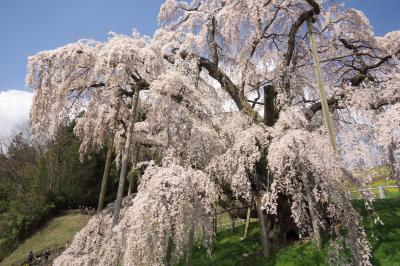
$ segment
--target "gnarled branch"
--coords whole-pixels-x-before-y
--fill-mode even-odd
[[[305,1],[313,7],[313,8],[309,10],[302,13],[292,25],[289,33],[288,46],[287,51],[285,55],[285,60],[286,66],[290,65],[294,50],[296,42],[296,35],[299,29],[303,24],[305,22],[309,19],[313,17],[314,15],[318,15],[320,12],[320,8],[318,4],[313,0],[307,0]]]

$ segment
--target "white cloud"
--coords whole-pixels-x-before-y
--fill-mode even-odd
[[[0,138],[9,137],[11,133],[16,130],[18,126],[25,124],[29,118],[29,111],[31,106],[32,100],[32,93],[27,91],[17,90],[10,90],[8,91],[0,91]]]

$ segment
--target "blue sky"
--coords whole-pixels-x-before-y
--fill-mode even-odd
[[[17,89],[23,89],[25,85],[24,76],[25,78],[27,57],[43,50],[48,50],[85,38],[100,40],[105,40],[109,31],[128,34],[132,33],[132,28],[136,28],[143,34],[152,35],[157,27],[157,15],[163,0],[0,0],[0,32],[1,36],[0,47],[0,90]]]
[[[90,38],[98,40],[106,40],[108,31],[130,34],[133,28],[137,28],[142,34],[152,35],[157,26],[157,15],[159,7],[164,0],[36,0],[0,0],[0,32],[1,36],[0,47],[0,91],[15,89],[24,89],[27,57],[43,50],[53,49],[71,42],[84,38]],[[365,12],[370,19],[376,33],[381,35],[388,31],[400,29],[400,21],[397,13],[400,9],[400,0],[348,0],[348,6],[355,7]]]

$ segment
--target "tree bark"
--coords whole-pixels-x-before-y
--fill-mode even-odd
[[[192,54],[191,56],[198,58],[199,62],[199,67],[204,68],[208,71],[210,76],[216,80],[221,85],[222,89],[226,91],[230,96],[235,103],[239,110],[253,119],[257,123],[263,122],[262,117],[252,107],[243,93],[241,92],[239,87],[235,85],[231,79],[219,68],[217,64],[215,64],[210,60],[206,58]],[[163,55],[164,59],[173,64],[175,60],[173,56],[167,55]],[[189,54],[186,52],[181,52],[181,57],[185,60]]]
[[[248,230],[250,221],[251,213],[251,207],[248,207],[247,209],[247,213],[245,227],[243,239],[246,239],[248,234]]]
[[[257,213],[258,215],[260,226],[260,231],[262,246],[262,256],[264,257],[268,257],[270,254],[270,247],[268,239],[267,229],[266,227],[264,215],[261,209],[261,199],[259,195],[256,195],[255,197]]]
[[[195,231],[194,222],[191,226],[189,233],[188,246],[187,256],[186,261],[186,266],[192,266],[193,250],[194,235]]]
[[[133,97],[132,103],[132,107],[130,112],[129,121],[128,131],[122,158],[122,162],[118,188],[117,197],[114,208],[113,221],[113,227],[118,223],[120,210],[122,203],[123,194],[124,190],[126,175],[127,177],[128,157],[129,151],[131,144],[132,139],[135,120],[136,115],[137,111],[137,107],[139,98],[139,85],[135,85],[135,93]]]
[[[276,109],[276,103],[277,93],[274,86],[272,85],[268,85],[264,87],[264,123],[268,126],[273,126],[276,122],[278,118],[279,115]]]

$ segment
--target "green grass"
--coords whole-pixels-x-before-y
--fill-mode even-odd
[[[375,208],[383,222],[385,225],[376,225],[371,228],[372,222],[368,215],[368,211],[362,206],[361,202],[355,203],[364,219],[364,225],[369,236],[370,243],[372,244],[373,258],[373,266],[396,266],[400,265],[400,199],[396,198],[383,200],[376,201]]]
[[[4,266],[15,265],[25,259],[30,251],[36,254],[44,252],[47,249],[51,250],[65,246],[66,242],[71,240],[76,233],[85,226],[90,218],[90,216],[79,214],[70,214],[62,216],[53,219],[49,222],[40,230],[20,244],[17,249],[0,263],[0,266]]]
[[[326,250],[319,252],[313,248],[311,244],[307,242],[299,242],[273,253],[271,257],[267,259],[261,258],[261,245],[259,239],[259,230],[257,221],[253,221],[250,225],[248,237],[244,240],[240,239],[243,235],[244,226],[242,225],[237,227],[236,234],[232,235],[229,228],[218,233],[215,245],[213,250],[211,259],[207,256],[206,251],[202,248],[197,248],[194,252],[193,265],[219,265],[223,266],[238,265],[250,265],[259,266],[263,265],[267,266],[278,265],[303,265],[307,266],[322,265],[326,265]]]
[[[212,258],[209,258],[203,248],[198,248],[194,250],[193,265],[213,265],[224,266],[243,265],[266,266],[278,265],[279,266],[308,266],[327,265],[327,243],[325,243],[322,251],[316,250],[310,241],[299,241],[285,248],[276,251],[268,258],[261,258],[261,245],[259,239],[259,231],[257,221],[252,221],[250,225],[249,235],[247,239],[241,240],[244,228],[243,224],[237,227],[236,234],[231,234],[230,229],[223,229],[217,236],[212,253]],[[364,223],[372,248],[373,256],[372,261],[374,266],[391,266],[400,265],[400,198],[376,201],[375,208],[385,225],[371,225],[371,219],[366,209],[362,207],[362,203],[358,201],[354,203],[356,207],[364,217]]]
[[[261,245],[259,239],[259,229],[257,220],[251,220],[248,238],[242,240],[244,228],[243,222],[237,223],[236,234],[231,234],[230,229],[230,219],[223,215],[219,220],[220,224],[229,224],[220,228],[214,246],[211,259],[207,256],[207,252],[202,248],[196,248],[194,252],[193,265],[207,265],[230,266],[238,265],[271,266],[275,265],[282,266],[308,266],[327,265],[327,244],[325,243],[323,251],[317,251],[309,241],[299,241],[289,246],[273,252],[269,258],[261,258]],[[354,204],[364,218],[364,223],[372,248],[373,256],[372,261],[374,266],[393,266],[400,265],[400,198],[375,201],[375,208],[385,225],[373,225],[368,212],[360,201],[355,201]],[[78,214],[73,214],[59,217],[54,219],[34,235],[23,243],[10,255],[0,265],[12,265],[24,259],[31,249],[34,253],[39,253],[47,249],[53,249],[64,246],[67,241],[72,239],[73,235],[85,225],[90,217]]]

